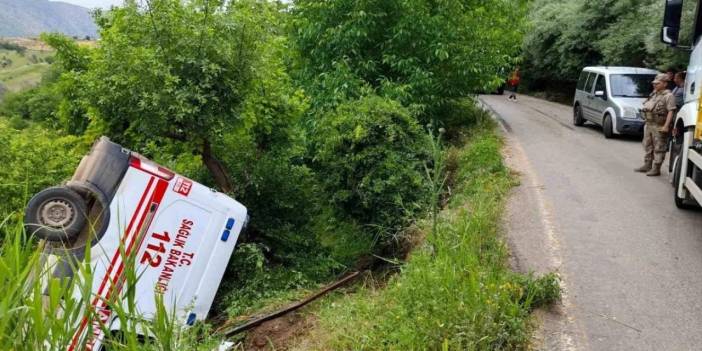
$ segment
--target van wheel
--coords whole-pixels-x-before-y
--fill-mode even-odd
[[[674,193],[674,201],[677,208],[682,209],[693,209],[698,207],[690,204],[687,199],[679,197],[677,192],[681,179],[681,173],[682,163],[679,156],[676,156],[674,163],[673,179]]]
[[[24,221],[26,232],[41,239],[54,242],[61,241],[66,242],[71,240],[77,236],[83,228],[86,222],[86,205],[84,199],[75,191],[65,187],[52,187],[43,190],[32,197],[26,208]]]
[[[582,110],[580,105],[576,105],[574,109],[573,124],[576,126],[580,126],[584,125],[585,121],[583,117]]]
[[[610,139],[614,137],[612,121],[611,117],[609,114],[605,114],[603,122],[603,133],[605,137],[605,138]]]

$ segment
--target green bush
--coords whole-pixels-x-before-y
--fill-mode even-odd
[[[52,130],[69,130],[68,125],[61,116],[61,105],[69,105],[57,81],[61,73],[60,69],[52,68],[43,75],[40,85],[31,89],[19,92],[7,92],[0,104],[0,116],[11,118],[43,123],[47,127]]]
[[[22,213],[26,203],[33,194],[46,187],[53,186],[70,177],[82,156],[87,150],[89,145],[85,144],[82,139],[72,136],[63,136],[37,126],[31,126],[21,130],[13,129],[7,121],[0,118],[0,144],[4,148],[0,154],[0,185],[0,220],[14,213],[16,219]]]
[[[239,200],[247,205],[251,220],[247,233],[248,239],[260,242],[273,249],[272,256],[282,261],[286,255],[303,253],[311,249],[318,248],[315,235],[309,230],[308,225],[319,209],[319,190],[312,171],[304,165],[296,164],[291,160],[279,155],[265,154],[258,158],[248,160],[236,168],[246,165],[245,169],[235,173],[235,178],[241,186]]]
[[[13,43],[5,41],[0,41],[0,49],[15,51],[20,54],[24,54],[26,50],[26,48],[18,44]]]
[[[365,225],[377,226],[391,234],[407,223],[408,216],[416,212],[426,200],[426,192],[423,186],[423,165],[428,147],[427,136],[408,111],[397,102],[376,96],[371,96],[342,104],[334,111],[327,114],[319,122],[319,129],[315,136],[315,149],[312,163],[328,196],[328,201],[343,214]]]
[[[438,111],[439,121],[439,127],[443,127],[445,131],[444,139],[450,143],[459,144],[463,135],[468,132],[474,127],[492,123],[492,117],[484,110],[478,106],[473,98],[464,98],[451,101],[446,104]]]
[[[5,95],[3,100],[0,106],[0,116],[11,117],[17,117],[25,119],[28,119],[30,115],[30,107],[27,102],[27,101],[34,92],[34,89],[19,93],[15,93],[9,92]]]

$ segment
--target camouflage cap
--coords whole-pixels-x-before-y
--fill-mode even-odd
[[[668,82],[669,80],[667,74],[664,73],[660,73],[659,75],[658,73],[653,81],[653,83],[664,82]]]

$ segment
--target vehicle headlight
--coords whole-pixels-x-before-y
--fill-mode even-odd
[[[638,118],[640,114],[638,109],[631,107],[623,107],[622,110],[622,117],[625,118],[634,119]]]

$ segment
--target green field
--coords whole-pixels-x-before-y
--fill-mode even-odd
[[[4,90],[15,92],[30,88],[36,85],[41,79],[43,74],[47,71],[50,66],[46,61],[47,57],[53,56],[51,52],[34,50],[27,50],[21,54],[13,50],[0,49],[0,83],[5,89],[0,88],[0,92]]]

